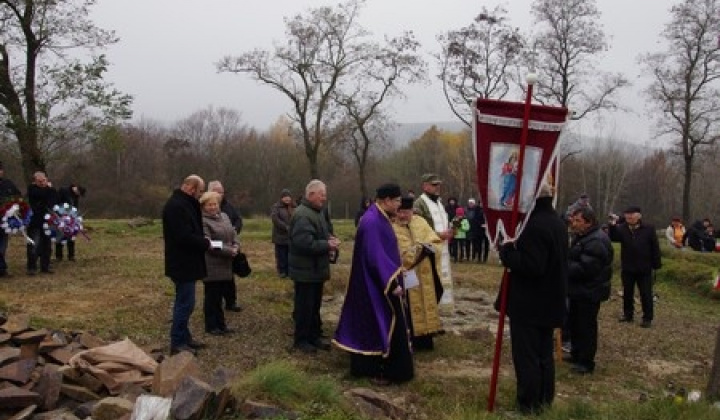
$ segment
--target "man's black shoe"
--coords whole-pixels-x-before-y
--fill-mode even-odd
[[[294,349],[303,353],[308,354],[313,354],[317,352],[317,347],[316,347],[310,343],[306,342],[301,342],[293,344]]]
[[[632,323],[634,319],[624,316],[618,320],[618,322],[625,323]]]
[[[236,332],[234,329],[226,327],[219,329],[225,334],[232,334]]]
[[[576,363],[576,361],[574,357],[570,354],[563,354],[563,356],[562,358],[563,362],[572,363]]]
[[[244,309],[239,305],[234,305],[226,307],[226,310],[234,312],[240,312]]]
[[[171,355],[175,355],[181,352],[187,352],[193,355],[194,356],[197,354],[196,349],[193,348],[188,345],[183,344],[173,348],[171,348],[170,353]]]
[[[211,335],[218,336],[223,336],[226,334],[223,330],[219,329],[213,329],[211,330],[207,330],[206,332]]]
[[[652,321],[648,320],[643,320],[640,326],[643,328],[651,328]]]
[[[29,276],[34,276],[38,273],[36,272],[38,271],[30,269],[26,271],[26,274]]]
[[[331,347],[330,343],[327,339],[319,338],[312,341],[311,344],[315,347],[320,350],[326,351],[330,351]]]
[[[54,271],[49,269],[48,269],[41,270],[41,273],[44,274],[53,274],[54,272]]]
[[[198,350],[203,349],[207,347],[207,345],[201,342],[194,340],[187,344],[187,346],[195,350]]]

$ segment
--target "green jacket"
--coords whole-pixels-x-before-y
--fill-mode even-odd
[[[324,282],[330,278],[329,246],[328,241],[330,234],[329,227],[321,209],[315,209],[304,199],[294,212],[290,222],[289,231],[289,275],[292,280],[298,282]]]

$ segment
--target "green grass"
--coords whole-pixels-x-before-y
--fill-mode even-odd
[[[718,327],[718,302],[707,289],[710,273],[720,267],[720,255],[677,252],[663,247],[663,266],[655,286],[660,298],[656,306],[656,322],[651,330],[640,329],[637,325],[620,325],[615,321],[621,310],[621,300],[616,295],[620,281],[617,271],[613,279],[613,298],[601,306],[598,366],[595,376],[583,377],[574,376],[563,363],[557,366],[557,397],[553,408],[538,419],[720,419],[720,411],[705,402],[676,404],[664,394],[669,382],[689,390],[705,391]],[[133,229],[124,220],[87,220],[91,240],[78,239],[78,262],[56,264],[54,276],[24,276],[24,247],[20,237],[11,237],[8,259],[13,277],[0,279],[0,310],[30,315],[34,326],[55,329],[93,331],[108,341],[128,337],[139,345],[166,345],[174,291],[171,283],[163,274],[162,232],[160,223]],[[358,419],[341,394],[352,387],[373,387],[367,380],[349,377],[349,356],[341,351],[321,352],[313,357],[304,357],[289,351],[291,344],[292,281],[276,277],[269,218],[247,219],[240,241],[254,271],[250,277],[237,280],[239,300],[245,311],[227,314],[229,324],[240,333],[222,338],[203,335],[202,311],[203,285],[198,283],[197,309],[190,324],[193,332],[210,346],[197,360],[207,373],[221,366],[237,371],[240,378],[234,389],[238,396],[275,403],[310,419],[347,420]],[[515,387],[509,340],[504,341],[494,414],[487,413],[487,399],[494,344],[494,317],[477,319],[469,313],[463,316],[470,328],[436,337],[436,350],[416,353],[416,378],[407,384],[377,389],[409,410],[414,418],[461,420],[510,418],[513,414]],[[454,264],[453,271],[456,286],[465,291],[484,292],[485,297],[462,301],[465,309],[488,306],[494,298],[503,269],[491,258],[492,264]],[[324,310],[340,303],[349,277],[354,231],[352,220],[334,221],[336,234],[342,240],[340,261],[332,267],[332,279],[326,284]],[[335,327],[335,318],[325,313],[325,331],[331,334]]]

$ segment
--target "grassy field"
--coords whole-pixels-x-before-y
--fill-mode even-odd
[[[595,375],[579,376],[572,374],[566,365],[560,364],[557,371],[557,398],[553,409],[538,418],[547,419],[720,419],[720,410],[705,402],[679,404],[667,395],[672,390],[700,390],[704,395],[710,371],[718,325],[718,302],[709,290],[710,274],[720,266],[720,255],[701,255],[663,250],[665,267],[658,276],[656,320],[651,329],[616,323],[621,311],[617,275],[614,281],[613,298],[602,306],[600,317],[600,342]],[[162,242],[160,224],[133,229],[123,220],[87,220],[91,241],[77,240],[77,262],[54,263],[54,275],[25,276],[24,246],[20,237],[12,237],[8,257],[12,277],[0,279],[0,308],[10,313],[29,313],[36,327],[92,331],[109,341],[127,337],[141,345],[167,345],[173,293],[171,282],[163,275]],[[269,220],[261,219],[247,220],[240,240],[254,270],[250,278],[238,279],[238,293],[244,312],[226,314],[230,326],[239,332],[226,338],[205,335],[202,326],[202,284],[198,283],[198,303],[191,327],[197,338],[210,345],[198,358],[207,373],[220,365],[239,371],[238,393],[281,403],[305,413],[305,418],[346,419],[357,418],[334,396],[351,387],[370,386],[368,382],[348,377],[348,356],[337,350],[308,357],[290,351],[292,283],[275,275]],[[412,419],[492,419],[513,416],[514,379],[508,343],[505,339],[495,415],[486,412],[495,329],[497,318],[491,311],[476,316],[475,308],[489,308],[502,272],[494,258],[488,265],[461,263],[453,265],[458,303],[450,315],[467,325],[436,338],[436,351],[416,353],[416,379],[406,385],[378,388],[409,407]],[[326,289],[323,313],[326,331],[332,333],[350,267],[353,230],[352,221],[335,221],[336,230],[343,242],[340,260]],[[282,399],[277,387],[262,386],[267,370],[278,373],[293,395],[294,388],[302,398]],[[320,391],[308,396],[301,392],[314,382]]]

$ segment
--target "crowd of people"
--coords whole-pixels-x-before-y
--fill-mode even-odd
[[[688,229],[684,225],[681,218],[676,216],[672,218],[670,225],[666,229],[665,234],[670,246],[676,249],[684,250],[689,249],[699,252],[720,252],[720,243],[718,240],[720,237],[720,232],[716,232],[710,219],[696,220]]]
[[[19,219],[17,230],[23,233],[26,239],[26,275],[33,276],[38,273],[46,275],[53,273],[52,263],[62,261],[66,255],[68,261],[76,261],[76,251],[75,242],[78,231],[65,231],[61,229],[52,231],[47,226],[47,215],[53,213],[56,206],[69,209],[74,207],[76,214],[80,204],[80,198],[84,196],[86,192],[85,188],[74,183],[56,189],[48,178],[45,172],[38,171],[33,174],[33,179],[24,196],[13,181],[5,177],[4,165],[0,161],[0,201],[4,208],[9,204],[22,205],[26,203],[28,210],[19,210],[15,217]],[[8,244],[8,232],[0,227],[0,277],[10,276],[6,259]],[[53,262],[53,242],[55,246],[55,258]],[[26,211],[27,217],[22,216],[23,211]],[[7,214],[0,216],[7,218]],[[67,253],[63,252],[66,247]]]
[[[327,186],[317,178],[308,183],[300,200],[293,200],[290,190],[282,190],[278,201],[271,206],[272,234],[277,276],[293,281],[293,349],[302,355],[331,350],[332,345],[348,353],[350,374],[368,378],[375,384],[403,383],[415,377],[413,352],[434,350],[436,336],[443,333],[440,306],[453,302],[453,286],[450,262],[487,261],[489,248],[482,209],[472,197],[464,207],[451,198],[445,206],[440,196],[442,181],[435,173],[421,177],[422,192],[419,196],[392,183],[379,186],[373,199],[364,198],[355,219],[356,230],[348,285],[334,335],[324,331],[321,316],[323,288],[340,251],[341,241],[335,236],[327,209]],[[515,238],[506,237],[496,245],[502,264],[508,269],[507,302],[513,363],[516,377],[516,403],[522,413],[538,413],[552,404],[555,394],[554,332],[562,327],[568,342],[568,353],[565,358],[574,374],[593,374],[598,346],[598,316],[601,304],[609,298],[614,252],[611,242],[619,242],[623,303],[622,323],[632,324],[635,313],[634,289],[639,289],[642,313],[641,328],[651,328],[654,317],[652,282],[654,271],[661,267],[659,243],[654,226],[643,222],[640,207],[628,207],[621,217],[613,216],[602,226],[585,194],[560,215],[553,207],[554,186],[542,183],[534,208],[525,222],[523,233]],[[171,332],[171,352],[195,351],[203,345],[193,339],[187,324],[195,303],[195,280],[205,280],[204,316],[206,333],[222,336],[230,331],[224,319],[222,300],[227,295],[226,309],[235,306],[232,261],[239,251],[237,236],[243,222],[232,222],[233,207],[223,200],[221,183],[214,180],[206,193],[202,178],[191,174],[172,195],[163,210],[166,274],[174,283],[176,291]],[[694,237],[676,224],[668,228],[668,241],[693,242]]]

